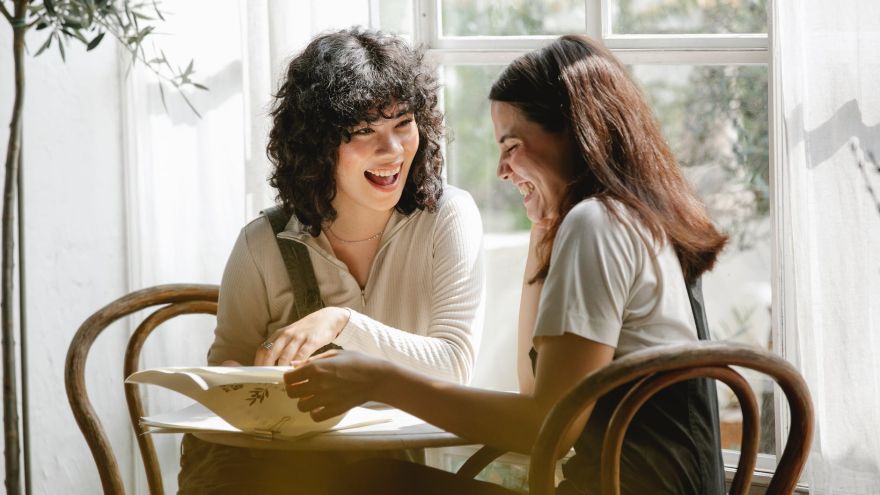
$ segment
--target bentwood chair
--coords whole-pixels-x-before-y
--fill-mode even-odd
[[[756,462],[759,438],[759,413],[756,399],[749,384],[732,366],[756,370],[772,378],[779,384],[789,403],[791,424],[784,450],[766,492],[770,494],[791,494],[807,460],[813,432],[813,407],[806,383],[795,368],[777,355],[756,347],[719,342],[700,342],[647,349],[629,354],[588,375],[552,408],[544,422],[532,451],[529,473],[530,495],[550,495],[554,493],[556,457],[562,438],[562,434],[583,411],[607,393],[624,384],[639,380],[619,402],[609,421],[601,451],[601,495],[619,495],[620,457],[626,429],[639,408],[651,397],[666,387],[685,380],[702,377],[720,380],[730,387],[738,398],[743,414],[741,453],[736,473],[730,486],[730,494],[743,495],[748,493]],[[461,476],[474,477],[489,463],[504,452],[485,446],[472,456],[458,472]]]
[[[133,292],[110,303],[92,315],[80,326],[69,347],[65,367],[65,383],[68,399],[76,420],[87,442],[95,460],[105,494],[124,494],[124,487],[119,467],[103,427],[90,402],[85,384],[85,371],[88,354],[96,338],[114,321],[139,311],[160,306],[144,319],[129,339],[125,356],[123,378],[138,370],[140,353],[146,339],[158,325],[176,316],[188,314],[216,314],[219,289],[216,285],[175,284],[156,286]],[[125,393],[130,417],[142,457],[151,494],[163,494],[163,489],[159,463],[151,436],[144,433],[138,419],[145,414],[137,384],[125,384]]]

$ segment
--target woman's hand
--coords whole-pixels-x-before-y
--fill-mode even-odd
[[[334,307],[325,307],[308,315],[294,323],[276,331],[257,349],[254,360],[254,366],[288,366],[293,361],[301,361],[306,359],[316,350],[332,342],[342,330],[347,323],[350,316],[350,311],[344,308]]]
[[[299,363],[294,363],[295,369],[284,374],[284,380],[289,398],[299,398],[297,406],[300,411],[309,412],[315,421],[321,421],[343,413],[370,400],[380,399],[382,389],[389,377],[393,373],[394,365],[389,361],[369,356],[358,352],[332,350]]]

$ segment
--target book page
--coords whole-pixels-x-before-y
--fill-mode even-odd
[[[342,415],[317,423],[306,413],[300,412],[296,407],[297,401],[288,397],[283,382],[283,373],[293,368],[286,367],[170,367],[139,371],[126,378],[126,383],[134,383],[159,385],[183,394],[198,402],[237,429],[249,433],[259,432],[283,435],[297,435],[305,431],[328,430],[342,420]]]

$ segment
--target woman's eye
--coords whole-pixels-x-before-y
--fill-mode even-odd
[[[506,155],[507,154],[511,154],[509,153],[513,152],[517,147],[518,149],[518,145],[513,145],[511,146],[505,150]]]
[[[374,130],[369,127],[365,127],[354,130],[350,133],[353,135],[362,135],[360,136],[371,134]]]
[[[412,118],[408,118],[399,122],[397,126],[398,127],[400,128],[405,127],[412,123],[414,121]]]

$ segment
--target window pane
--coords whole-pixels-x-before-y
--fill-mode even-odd
[[[384,31],[402,36],[408,40],[412,40],[413,12],[413,2],[410,0],[382,0],[371,2],[371,9],[373,9],[373,22],[378,16],[378,28]]]
[[[669,66],[646,65],[631,67],[632,73],[642,86],[668,140],[691,182],[705,202],[714,220],[732,239],[713,270],[704,276],[703,285],[711,331],[714,339],[741,342],[766,348],[771,348],[770,317],[770,275],[769,158],[766,66]],[[760,452],[775,454],[775,444],[772,384],[758,374],[743,373],[754,389],[762,410],[762,427]],[[739,450],[741,438],[741,415],[735,397],[727,387],[719,384],[723,448]]]
[[[495,175],[499,155],[490,118],[489,87],[503,67],[498,65],[479,66],[447,66],[443,67],[446,122],[453,139],[447,147],[448,182],[470,192],[479,207],[486,234],[483,241],[486,278],[486,303],[482,342],[472,380],[474,386],[500,390],[516,390],[518,386],[516,375],[516,341],[517,311],[510,309],[518,307],[528,245],[530,223],[526,217],[521,195],[510,183],[498,180]]]
[[[610,4],[613,34],[690,34],[705,33],[714,34],[737,33],[767,33],[767,0],[613,0]]]
[[[495,36],[548,35],[585,32],[585,5],[583,0],[549,0],[536,2],[531,0],[443,0],[441,6],[441,32],[446,36]]]
[[[499,154],[490,117],[488,94],[491,84],[504,66],[446,66],[443,73],[446,120],[452,140],[447,149],[449,183],[468,190],[479,205],[486,233],[498,233],[528,230],[531,226],[525,214],[520,193],[508,183],[503,183],[496,178],[495,173]]]

